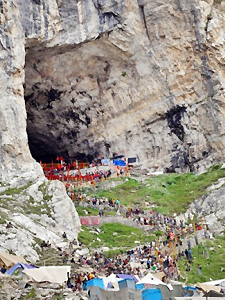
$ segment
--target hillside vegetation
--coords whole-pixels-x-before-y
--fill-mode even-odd
[[[150,243],[153,240],[163,233],[159,231],[149,234],[139,229],[118,223],[106,223],[100,227],[100,232],[88,229],[89,228],[82,227],[82,231],[79,233],[78,240],[91,250],[93,251],[98,249],[103,246],[112,249],[105,255],[112,256],[117,253],[121,253],[136,246]]]
[[[186,258],[179,262],[179,266],[182,276],[188,283],[205,282],[212,280],[222,279],[225,278],[225,255],[224,251],[225,247],[225,235],[218,237],[214,240],[207,240],[204,244],[200,244],[192,249],[192,253],[193,259],[192,263],[189,265],[191,270],[187,272],[186,270],[185,263],[187,262]],[[200,277],[197,270],[199,264],[202,269],[202,274]]]
[[[133,207],[135,206],[145,208],[147,202],[155,206],[154,210],[168,215],[183,213],[187,210],[188,206],[195,200],[207,194],[207,188],[218,181],[219,178],[225,177],[225,170],[221,169],[221,165],[215,165],[210,168],[205,173],[198,175],[192,173],[182,174],[165,174],[149,178],[141,182],[137,180],[129,178],[127,179],[121,184],[108,190],[102,190],[101,185],[95,189],[83,189],[82,191],[90,195],[99,197],[100,198],[105,197],[115,199],[119,199],[122,205]]]

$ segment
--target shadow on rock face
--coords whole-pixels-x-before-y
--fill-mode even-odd
[[[166,114],[166,116],[169,128],[170,128],[172,133],[174,133],[182,142],[184,139],[185,134],[184,129],[182,123],[181,125],[181,120],[183,116],[186,111],[186,108],[183,106],[179,106],[177,105],[169,110]]]

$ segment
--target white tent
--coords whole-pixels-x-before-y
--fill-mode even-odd
[[[118,279],[116,275],[112,273],[110,276],[106,277],[99,277],[103,279],[103,281],[105,289],[106,289],[108,288],[108,284],[111,283],[113,287],[114,292],[115,291],[119,290],[119,286],[118,283],[121,279],[119,277]]]
[[[204,282],[203,284],[220,286],[225,287],[225,277],[224,279],[214,280],[215,281]]]
[[[69,266],[48,266],[46,267],[41,267],[37,269],[24,269],[23,272],[23,280],[26,282],[46,282],[62,284],[67,281],[68,278],[67,273],[70,272],[71,267]]]
[[[25,259],[23,257],[9,254],[7,253],[0,252],[0,262],[1,260],[3,264],[6,265],[7,268],[11,267],[16,264],[19,263],[27,263]]]
[[[154,276],[160,280],[162,280],[162,279],[165,275],[166,274],[162,271],[154,273]]]
[[[150,284],[157,285],[161,284],[162,285],[167,285],[151,273],[149,273],[139,281],[138,284]]]
[[[206,293],[210,292],[211,291],[215,291],[219,293],[221,289],[222,288],[211,284],[202,283],[198,283],[197,282],[196,287],[202,290]]]

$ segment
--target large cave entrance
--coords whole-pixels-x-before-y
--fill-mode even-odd
[[[104,39],[88,43],[79,48],[71,47],[61,47],[48,49],[38,50],[31,48],[27,49],[25,71],[25,99],[27,114],[27,130],[31,154],[37,161],[48,162],[54,161],[57,156],[61,156],[66,160],[70,161],[76,159],[90,162],[100,154],[103,156],[110,156],[110,135],[105,134],[105,129],[106,123],[113,117],[113,110],[117,109],[114,102],[117,101],[117,91],[121,82],[120,79],[123,69],[127,70],[127,57],[123,58],[123,55],[118,58],[118,54]],[[115,73],[119,75],[117,79]]]

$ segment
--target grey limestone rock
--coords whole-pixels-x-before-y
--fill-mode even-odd
[[[40,165],[33,160],[48,159],[59,154],[67,158],[91,159],[99,155],[110,156],[116,152],[139,158],[141,165],[151,171],[185,172],[190,171],[201,171],[207,166],[223,160],[225,154],[224,99],[225,76],[224,67],[224,35],[225,1],[169,0],[140,1],[132,0],[64,0],[2,0],[0,4],[0,93],[1,97],[0,114],[0,181],[10,183],[11,187],[21,186],[31,180],[35,182],[44,178]],[[55,207],[55,213],[59,223],[63,222],[59,215],[58,201],[61,196],[60,186],[52,188],[52,203]],[[67,218],[72,221],[77,216],[74,210]],[[69,208],[69,198],[65,202]]]

